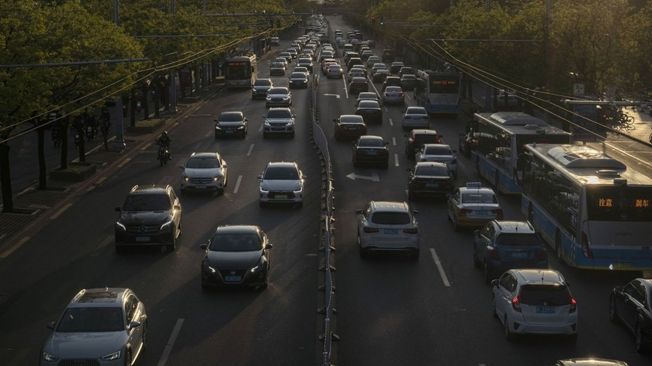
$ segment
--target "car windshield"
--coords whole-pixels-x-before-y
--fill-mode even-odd
[[[449,147],[447,146],[427,146],[425,150],[425,154],[430,155],[452,155],[452,153]]]
[[[118,307],[75,307],[67,309],[59,322],[56,331],[59,332],[69,333],[78,332],[82,333],[91,332],[112,332],[125,330],[122,308]]]
[[[415,171],[415,175],[424,176],[448,176],[448,168],[445,166],[417,166]]]
[[[226,113],[221,113],[218,119],[221,122],[239,122],[243,120],[243,118],[242,114],[235,112],[224,112]]]
[[[520,302],[525,305],[546,306],[553,306],[568,305],[570,302],[571,296],[567,287],[562,285],[523,285],[520,290]]]
[[[305,79],[306,77],[306,75],[302,72],[294,72],[291,74],[291,78],[298,78]]]
[[[375,101],[369,100],[364,100],[359,103],[359,108],[362,109],[380,109],[380,108],[379,104]]]
[[[230,252],[240,252],[257,251],[262,249],[262,243],[260,237],[254,233],[216,233],[211,240],[209,248],[210,251]]]
[[[271,86],[272,84],[271,80],[259,79],[254,82],[255,87],[256,86]]]
[[[130,194],[126,199],[125,204],[124,202],[123,210],[128,211],[164,211],[170,209],[170,200],[166,194]]]
[[[372,215],[372,222],[376,224],[391,225],[405,225],[411,222],[409,214],[404,212],[377,212]]]
[[[288,90],[284,88],[271,88],[268,92],[268,94],[273,94],[286,95],[288,94]]]
[[[386,92],[391,93],[397,93],[402,91],[402,89],[398,87],[387,87],[386,90]]]
[[[363,123],[363,118],[360,116],[341,116],[340,119],[340,123],[356,123],[360,124]]]
[[[502,233],[497,237],[496,242],[497,245],[508,246],[528,246],[541,245],[541,242],[536,234],[529,233],[525,234],[507,233]]]
[[[187,161],[186,168],[197,169],[206,169],[219,168],[220,164],[219,160],[213,156],[207,156],[203,157],[193,157]]]
[[[486,192],[474,192],[470,193],[462,193],[462,203],[498,203],[495,195],[491,193]]]
[[[284,109],[269,109],[267,113],[267,118],[291,118],[292,114],[290,110]]]
[[[422,145],[426,143],[436,143],[437,141],[437,136],[434,134],[416,134],[414,138],[416,144],[418,144]]]
[[[299,178],[298,171],[293,167],[272,167],[267,169],[264,175],[264,180],[298,180]]]
[[[384,146],[384,141],[381,139],[360,139],[358,145],[362,147],[380,147]]]
[[[411,107],[407,109],[406,114],[411,115],[427,115],[427,112],[424,110],[426,109],[418,108]]]

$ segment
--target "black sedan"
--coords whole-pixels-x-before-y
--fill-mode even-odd
[[[202,244],[201,248],[206,251],[201,264],[201,288],[236,286],[247,286],[262,289],[267,287],[270,264],[270,250],[273,246],[269,242],[267,236],[260,227],[251,225],[237,225],[233,226],[219,226],[207,244]]]
[[[335,128],[335,140],[356,139],[363,135],[367,134],[367,126],[362,116],[356,115],[341,115],[339,118],[332,120],[336,123]]]
[[[408,180],[408,196],[410,200],[415,200],[420,197],[436,197],[443,198],[453,190],[454,186],[454,179],[445,163],[433,162],[418,162],[410,172]]]
[[[373,165],[377,165],[387,169],[389,161],[389,151],[387,147],[388,143],[384,141],[381,136],[365,135],[359,138],[354,144],[353,149],[352,160],[354,167],[357,167],[364,164]]]
[[[350,95],[351,94],[356,95],[361,92],[365,92],[369,91],[369,88],[367,80],[365,77],[353,77],[350,82],[348,86]]]
[[[382,110],[378,101],[370,100],[361,100],[358,104],[355,114],[362,116],[366,123],[373,123],[382,124],[383,115]]]
[[[646,279],[638,278],[633,280],[624,286],[619,286],[613,289],[610,296],[609,317],[611,321],[619,321],[630,331],[635,335],[635,349],[639,352],[649,351],[652,347],[652,279]]]

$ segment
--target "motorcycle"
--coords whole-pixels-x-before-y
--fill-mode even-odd
[[[163,145],[159,145],[157,160],[159,160],[160,166],[162,166],[166,164],[170,159],[170,154],[169,149],[167,146]]]

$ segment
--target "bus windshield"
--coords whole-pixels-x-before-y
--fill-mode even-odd
[[[618,186],[598,186],[596,187],[587,187],[587,200],[588,216],[589,220],[602,221],[636,222],[649,221],[652,216],[652,187]]]

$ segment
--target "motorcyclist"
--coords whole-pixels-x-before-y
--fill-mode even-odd
[[[168,151],[168,156],[171,157],[171,154],[169,153],[171,140],[168,135],[167,131],[163,131],[159,137],[156,142],[159,145],[160,149],[163,149]]]

